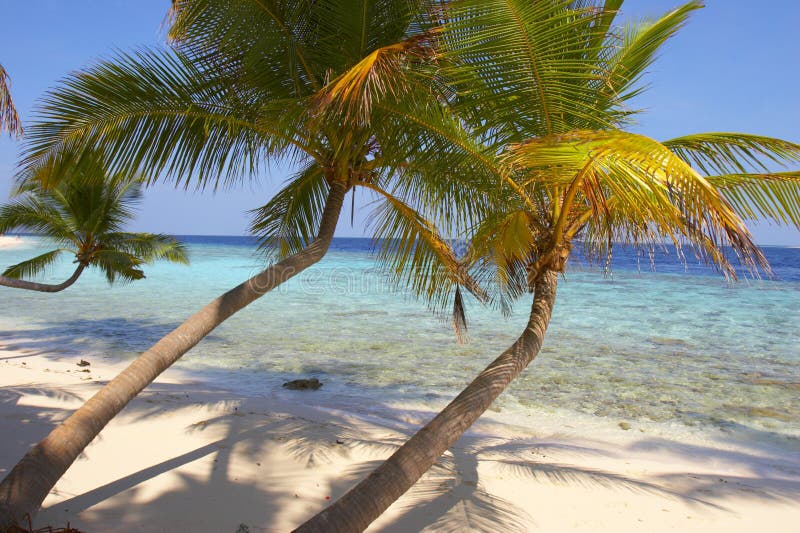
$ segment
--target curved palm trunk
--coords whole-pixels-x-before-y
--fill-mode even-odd
[[[299,527],[296,532],[361,532],[413,485],[464,432],[474,423],[509,384],[538,354],[550,319],[556,295],[557,273],[549,270],[543,273],[536,284],[532,309],[526,329],[513,345],[506,350],[494,361],[442,411],[371,474],[336,502]]]
[[[50,490],[83,450],[118,412],[159,375],[225,320],[261,296],[320,260],[326,252],[333,237],[346,191],[345,184],[334,182],[327,198],[317,238],[302,251],[271,266],[257,275],[225,293],[204,307],[146,351],[38,444],[29,451],[0,484],[0,530],[24,519],[25,515],[35,513]]]
[[[85,265],[79,265],[70,278],[59,284],[46,284],[10,278],[5,276],[0,276],[0,286],[4,286],[9,287],[50,293],[59,292],[65,289],[75,283],[85,268]]]

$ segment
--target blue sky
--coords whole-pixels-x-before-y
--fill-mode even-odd
[[[635,131],[660,139],[704,131],[738,131],[768,135],[800,142],[800,105],[796,97],[800,75],[800,62],[797,55],[796,33],[800,23],[800,5],[794,0],[768,0],[758,3],[742,0],[709,0],[705,9],[695,13],[688,26],[667,45],[648,78],[652,88],[639,99],[638,106],[647,109]],[[0,61],[12,77],[12,93],[24,122],[30,119],[36,98],[71,71],[113,54],[114,50],[163,42],[161,25],[169,0],[0,0],[5,21],[0,37]],[[148,191],[132,230],[187,234],[244,235],[247,222],[246,211],[263,204],[287,177],[284,169],[276,168],[260,180],[218,193],[175,190],[169,185],[159,185]],[[0,139],[0,202],[7,197],[19,145],[5,136]],[[635,18],[656,15],[680,4],[671,0],[628,0],[624,6],[624,16]],[[800,244],[800,233],[793,228],[752,227],[760,244]],[[352,228],[348,209],[337,232],[337,236],[362,236],[365,218],[358,215]],[[357,196],[357,208],[364,202]]]

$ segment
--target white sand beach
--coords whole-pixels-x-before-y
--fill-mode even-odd
[[[25,241],[21,237],[17,236],[12,236],[0,235],[0,249],[10,249],[19,247],[25,244]]]
[[[372,417],[366,409],[358,415],[313,404],[313,391],[284,392],[281,397],[248,398],[198,382],[180,371],[170,370],[135,400],[100,435],[58,483],[34,521],[34,527],[71,525],[87,532],[172,531],[233,532],[243,523],[252,532],[291,530],[340,495],[395,449],[430,412],[398,408],[396,416]],[[756,442],[682,442],[632,426],[627,432],[617,427],[582,428],[572,421],[562,422],[560,429],[544,420],[541,431],[506,425],[492,412],[471,429],[422,480],[368,530],[391,532],[436,531],[772,531],[795,531],[800,518],[800,450],[792,454],[780,453]],[[94,357],[88,372],[77,366],[78,359],[27,348],[6,338],[0,352],[0,475],[4,475],[28,448],[122,368]]]

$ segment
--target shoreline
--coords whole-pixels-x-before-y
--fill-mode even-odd
[[[210,386],[191,372],[170,368],[111,422],[58,483],[34,521],[34,527],[71,525],[85,531],[234,531],[242,523],[252,531],[289,531],[337,498],[401,444],[419,424],[435,413],[418,406],[397,406],[377,413],[367,405],[349,410],[317,404],[311,391],[283,392],[253,398]],[[800,453],[783,453],[757,442],[694,442],[646,432],[588,428],[562,421],[561,429],[532,415],[530,428],[506,423],[502,413],[488,413],[467,433],[420,482],[372,525],[369,531],[463,530],[471,528],[512,531],[547,530],[630,530],[745,531],[766,527],[771,531],[790,531],[800,518],[800,510],[794,503],[800,495]],[[52,354],[6,338],[0,342],[0,433],[13,436],[0,442],[0,477],[34,444],[126,365],[88,356],[91,372],[81,372],[74,354]]]
[[[0,235],[0,250],[4,250],[17,248],[25,245],[28,242],[19,236],[14,236]]]

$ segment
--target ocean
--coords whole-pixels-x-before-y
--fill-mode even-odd
[[[616,249],[610,274],[576,259],[562,280],[545,346],[537,359],[491,408],[516,424],[535,414],[575,425],[578,421],[666,428],[670,431],[711,430],[779,441],[800,448],[800,248],[764,247],[776,278],[729,282],[691,258],[684,265],[671,249],[643,259],[630,250]],[[439,409],[519,335],[529,312],[530,296],[520,300],[509,318],[472,300],[467,302],[470,343],[458,345],[447,319],[435,316],[421,300],[388,285],[371,252],[370,240],[339,238],[323,261],[232,317],[179,361],[176,366],[214,385],[254,396],[305,394],[304,398],[375,412],[411,404]],[[74,286],[59,294],[42,294],[0,287],[0,346],[35,349],[57,357],[84,356],[131,360],[207,302],[260,270],[265,263],[251,238],[186,236],[192,263],[189,267],[162,263],[146,266],[146,280],[110,287],[98,271],[87,271]],[[0,251],[1,268],[47,250],[42,239],[27,236],[25,245]],[[325,384],[319,391],[303,394],[282,389],[282,382],[315,376]],[[45,279],[59,282],[69,276],[74,266],[66,259],[49,272]]]

